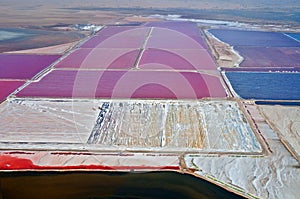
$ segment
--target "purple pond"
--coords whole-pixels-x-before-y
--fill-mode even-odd
[[[81,48],[141,48],[143,45],[145,41],[146,37],[150,30],[151,29],[146,27],[140,28],[122,29],[125,27],[118,27],[121,29],[118,33],[116,29],[110,29],[103,33],[105,33],[106,34],[101,34],[102,30],[95,36],[91,38],[82,45]],[[112,34],[111,35],[109,34],[110,30],[111,30]]]
[[[19,87],[25,83],[24,81],[8,81],[0,80],[0,103],[4,101],[6,98],[8,96],[13,92]]]
[[[242,62],[240,66],[245,67],[300,67],[300,48],[268,47],[243,47],[239,46],[234,48],[244,57],[244,61]]]
[[[143,53],[138,67],[142,69],[153,69],[176,70],[216,70],[216,66],[208,52],[204,49],[195,49],[191,50],[173,49],[164,50],[158,49],[146,49]]]
[[[171,29],[161,28],[153,28],[153,29],[146,45],[146,48],[150,48],[171,49],[205,49],[206,45],[203,38],[198,35],[199,36],[192,36],[184,34],[181,32],[175,31]]]
[[[9,54],[0,54],[0,79],[30,79],[36,75],[38,73],[50,65],[60,57],[59,55],[41,55]]]
[[[128,69],[133,68],[139,53],[139,49],[128,49],[124,48],[118,49],[108,49],[102,48],[88,49],[80,48],[73,52],[65,58],[59,63],[54,67],[59,68],[70,68],[93,69]]]
[[[155,27],[161,29],[168,29],[177,32],[179,32],[188,36],[194,37],[198,37],[201,33],[196,24],[192,22],[187,22],[165,21],[163,22],[149,22],[145,24],[145,26],[150,27]]]

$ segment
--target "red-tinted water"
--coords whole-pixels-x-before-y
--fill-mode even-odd
[[[4,101],[8,95],[9,95],[19,87],[25,83],[24,81],[8,81],[0,80],[0,103]]]
[[[59,68],[70,68],[93,69],[128,69],[133,68],[139,53],[139,49],[104,49],[100,48],[90,49],[85,49],[81,48],[76,50],[54,67]]]
[[[0,54],[0,78],[5,79],[30,79],[34,76],[39,72],[44,69],[60,57],[59,55],[34,55],[14,54]]]
[[[95,36],[90,39],[81,46],[81,48],[141,48],[144,43],[146,36],[150,30],[150,28],[131,28],[127,30],[122,27],[118,27],[122,30],[114,30],[119,28],[115,28],[111,31],[112,33],[113,34],[109,34],[110,30],[107,30],[105,34],[100,34],[103,32],[101,31]]]
[[[216,70],[216,66],[213,61],[211,57],[205,49],[184,50],[180,49],[170,49],[166,50],[156,49],[146,49],[143,54],[138,67],[144,69],[153,69],[176,70]]]
[[[225,97],[226,95],[218,77],[197,73],[184,72],[140,71],[53,71],[39,82],[33,83],[28,86],[16,95],[22,97],[62,97],[115,98],[143,98],[172,99],[176,98],[181,99],[197,99],[207,97]]]
[[[205,49],[205,43],[203,39],[198,35],[197,36],[193,36],[187,35],[179,31],[171,29],[165,28],[153,28],[153,29],[146,45],[146,48],[150,48],[169,49]]]
[[[236,47],[235,49],[244,57],[244,61],[242,62],[240,66],[245,67],[300,67],[300,48],[294,48],[274,47]]]

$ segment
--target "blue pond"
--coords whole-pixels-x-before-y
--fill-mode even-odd
[[[239,30],[216,29],[212,29],[208,31],[224,42],[225,42],[233,46],[250,46],[271,47],[300,47],[300,42],[298,42],[294,39],[282,33],[274,32],[249,31]]]
[[[255,101],[255,104],[260,105],[274,105],[289,106],[300,106],[300,102],[290,101]]]
[[[287,35],[299,41],[300,43],[300,33],[288,33],[285,35]]]
[[[253,72],[226,72],[225,74],[228,79],[234,90],[240,97],[245,99],[266,100],[300,100],[300,73],[275,73],[257,72],[259,73]]]

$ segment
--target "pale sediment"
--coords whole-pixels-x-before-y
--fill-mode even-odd
[[[186,101],[142,100],[121,101],[115,100],[111,101],[95,100],[72,101],[40,100],[29,99],[23,100],[13,99],[8,103],[2,104],[1,111],[1,119],[0,124],[2,127],[0,136],[2,142],[9,142],[20,143],[20,147],[27,147],[21,142],[40,142],[47,143],[45,147],[55,148],[55,144],[92,144],[91,147],[104,150],[109,150],[113,149],[122,150],[127,149],[139,151],[149,151],[153,150],[172,151],[196,151],[206,153],[260,153],[262,149],[249,123],[238,105],[235,101],[218,100]],[[16,129],[18,129],[18,136],[16,136]]]
[[[271,126],[281,139],[282,141],[286,146],[294,155],[298,160],[300,163],[300,107],[278,106],[277,106],[260,105],[259,108],[268,121]]]
[[[219,67],[239,67],[239,64],[243,61],[243,57],[236,51],[235,51],[233,47],[226,43],[225,43],[218,39],[210,33],[208,31],[204,31],[207,36],[209,46],[211,50],[213,56]]]
[[[300,185],[300,177],[299,173],[298,162],[282,144],[280,139],[274,131],[269,126],[260,114],[256,106],[247,104],[246,108],[249,112],[255,121],[255,125],[259,130],[269,148],[268,152],[262,156],[248,156],[238,155],[234,156],[230,155],[226,156],[207,156],[196,154],[190,155],[186,155],[185,159],[187,167],[196,170],[196,174],[213,181],[222,186],[239,192],[245,196],[251,198],[296,198],[300,193],[298,188]]]
[[[16,51],[5,52],[5,53],[12,54],[62,54],[66,52],[76,45],[79,42],[71,42],[73,43],[69,43],[52,46],[40,48],[31,49]]]

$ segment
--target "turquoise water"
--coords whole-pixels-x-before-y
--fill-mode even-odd
[[[287,35],[295,39],[300,42],[300,33],[288,33],[285,35]]]
[[[13,41],[21,39],[24,39],[29,36],[32,36],[38,33],[36,31],[32,31],[28,29],[16,28],[6,28],[4,29],[0,29],[0,42],[4,42],[12,40]]]
[[[12,51],[29,49],[38,48],[56,45],[78,41],[85,36],[79,32],[73,31],[57,31],[41,29],[23,28],[0,28],[0,52],[7,52]]]
[[[0,41],[12,39],[19,38],[27,35],[27,34],[15,32],[0,30]]]

